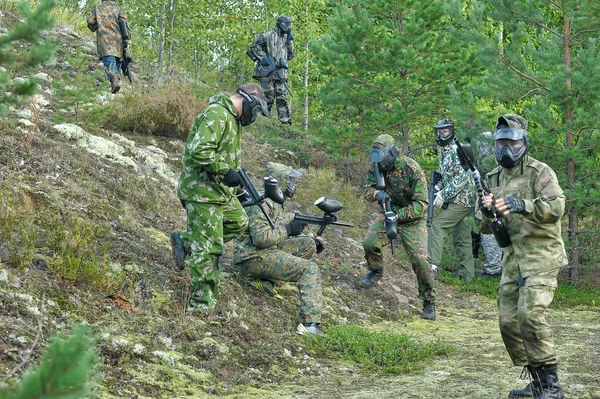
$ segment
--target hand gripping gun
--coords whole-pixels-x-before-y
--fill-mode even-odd
[[[390,242],[391,250],[393,255],[395,250],[393,240],[397,238],[398,234],[397,228],[398,216],[392,209],[391,204],[391,199],[386,192],[386,199],[383,203],[382,206],[384,214],[384,226],[386,231],[386,235]],[[372,151],[370,157],[369,161],[373,163],[375,179],[376,179],[376,186],[377,190],[384,191],[386,187],[384,178],[380,170],[379,165],[380,158],[378,152]]]
[[[244,207],[256,205],[259,207],[272,229],[274,230],[275,226],[264,207],[263,203],[265,198],[264,195],[259,194],[247,175],[246,170],[242,168],[239,172],[242,184],[245,189],[244,191],[238,193],[238,197]],[[273,182],[269,179],[265,179],[265,192],[268,193],[275,191],[272,186],[274,183],[277,187],[277,181]],[[283,203],[283,195],[281,195],[281,203],[275,195],[274,198],[268,197],[281,204]]]

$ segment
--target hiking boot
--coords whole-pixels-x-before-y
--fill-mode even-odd
[[[510,391],[509,396],[510,399],[518,399],[533,398],[533,393],[532,388],[535,383],[539,383],[541,382],[531,381],[528,385],[523,388],[518,389],[514,389]],[[533,376],[530,366],[525,366],[521,374],[521,379],[525,379],[529,376]]]
[[[383,272],[382,270],[376,271],[371,270],[365,277],[361,280],[360,285],[362,288],[370,288],[374,286],[376,282],[380,280],[382,278]]]
[[[502,274],[501,272],[491,274],[484,271],[483,273],[475,273],[476,277],[479,277],[483,279],[499,278],[503,275]]]
[[[551,365],[547,365],[535,368],[532,367],[533,371],[532,375],[538,373],[538,377],[541,382],[541,390],[535,389],[536,386],[533,387],[533,395],[534,399],[564,399],[564,394],[561,386],[558,381],[557,368],[557,364],[553,364]]]
[[[170,241],[171,241],[172,252],[175,259],[176,265],[180,271],[185,268],[185,260],[187,253],[184,246],[183,247],[183,242],[180,236],[180,232],[176,231],[171,233]]]
[[[114,75],[111,84],[111,92],[112,94],[116,94],[120,89],[121,88],[118,75]]]
[[[460,280],[464,280],[468,282],[472,282],[473,281],[473,277],[466,277],[462,275],[458,274],[458,272],[456,272],[452,274],[453,277],[458,279]]]
[[[315,335],[322,335],[326,333],[321,329],[321,328],[319,323],[300,323],[297,327],[296,333],[300,335],[310,334]]]
[[[436,318],[435,305],[433,300],[426,300],[424,301],[423,302],[423,311],[421,314],[421,318],[423,319],[430,320],[434,321]]]
[[[431,264],[431,267],[433,275],[434,280],[437,280],[438,278],[438,266],[433,264]]]
[[[276,299],[283,299],[278,293],[273,282],[267,279],[256,278],[250,282],[250,286],[259,290]]]

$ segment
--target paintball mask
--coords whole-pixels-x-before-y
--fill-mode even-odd
[[[524,118],[518,115],[508,114],[499,118],[496,127],[496,131],[494,137],[494,150],[496,159],[499,165],[505,168],[511,168],[518,164],[526,154],[528,146],[528,137],[526,132],[527,122]]]
[[[454,138],[455,134],[454,122],[450,119],[440,119],[434,126],[434,131],[436,143],[440,146],[446,146],[452,142]]]
[[[237,94],[241,95],[243,99],[242,111],[242,115],[239,119],[242,126],[247,126],[251,124],[255,121],[259,114],[261,114],[267,117],[270,115],[266,101],[262,99],[255,93],[248,93],[242,89],[238,89]]]
[[[283,33],[288,34],[291,30],[291,28],[293,20],[292,18],[284,15],[281,15],[277,20],[277,25],[276,25]]]

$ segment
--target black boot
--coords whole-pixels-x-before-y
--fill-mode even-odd
[[[371,270],[361,281],[360,284],[362,288],[369,288],[373,287],[373,285],[382,278],[383,272],[382,270],[376,271]]]
[[[536,368],[532,368],[538,373],[539,373],[542,384],[542,390],[534,393],[534,399],[564,399],[564,395],[561,386],[558,381],[557,368],[557,364],[551,364]]]
[[[436,319],[435,305],[433,300],[427,300],[423,301],[423,311],[421,315],[422,320],[423,319],[432,320],[432,321]]]
[[[183,270],[185,267],[185,259],[188,255],[186,251],[182,240],[180,236],[180,231],[176,231],[171,233],[171,240],[172,252],[176,262],[176,266],[177,266],[179,270]]]
[[[532,398],[534,389],[531,388],[536,385],[541,388],[541,380],[536,380],[531,366],[527,365],[529,366],[525,366],[521,374],[521,379],[534,378],[528,385],[523,388],[519,389],[515,389],[511,390],[509,394],[509,398],[513,399],[517,399]]]

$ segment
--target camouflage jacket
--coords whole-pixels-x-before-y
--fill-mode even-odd
[[[534,274],[555,269],[568,263],[561,234],[561,219],[564,213],[566,200],[555,173],[549,166],[529,156],[524,157],[522,174],[520,164],[510,169],[499,167],[494,169],[486,175],[485,182],[496,198],[503,198],[509,195],[523,199],[525,203],[525,214],[510,214],[502,219],[505,223],[512,241],[512,246],[505,252],[504,267],[518,267],[524,277]],[[486,218],[479,222],[482,233],[491,233]],[[481,219],[482,215],[478,211],[476,218]]]
[[[401,154],[395,162],[395,167],[392,172],[385,174],[384,179],[386,187],[384,191],[390,195],[391,201],[392,209],[398,216],[398,223],[411,222],[426,217],[429,204],[426,176],[416,161]],[[366,182],[364,189],[365,198],[371,202],[376,200],[373,195],[376,190],[376,182],[373,165],[371,164],[368,170]]]
[[[97,44],[97,51],[100,59],[105,56],[113,56],[121,58],[123,53],[123,41],[119,25],[120,20],[127,22],[127,17],[122,8],[113,2],[108,0],[103,0],[100,4],[93,7],[87,18],[87,26],[92,32],[96,32]]]
[[[178,187],[178,197],[183,200],[205,203],[226,203],[237,190],[221,183],[221,178],[231,169],[239,169],[241,154],[241,126],[236,120],[237,111],[229,96],[224,94],[220,94],[210,98],[208,106],[196,118],[186,142],[183,157],[183,170],[180,176]]]
[[[274,231],[270,226],[266,218],[258,206],[253,206],[245,209],[249,217],[249,228],[246,234],[234,239],[234,252],[233,263],[237,264],[253,258],[260,257],[262,252],[273,247],[288,238],[285,226],[284,214],[282,207],[276,204],[269,199],[265,199],[264,206],[275,226]]]
[[[258,35],[251,46],[251,50],[260,61],[267,56],[274,58],[275,62],[278,63],[280,59],[290,60],[294,58],[294,46],[292,40],[287,40],[287,34],[285,34],[278,28],[276,27],[272,30],[264,32]],[[265,72],[268,68],[268,66],[263,66],[259,60],[256,65],[253,75],[254,79],[258,79],[266,77]],[[287,80],[288,74],[287,69],[278,68],[283,80]],[[273,79],[280,80],[273,71]]]
[[[471,174],[463,169],[460,164],[455,143],[450,145],[439,147],[440,154],[439,159],[439,167],[438,171],[442,177],[442,186],[441,195],[445,202],[453,203],[462,205],[466,207],[474,207],[477,197],[477,191]]]

